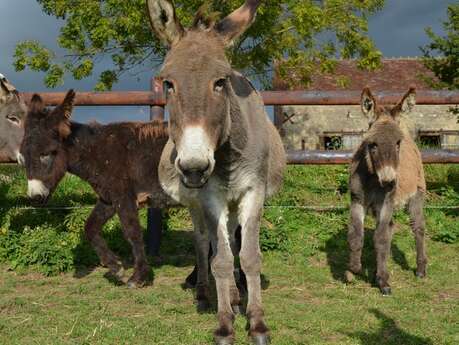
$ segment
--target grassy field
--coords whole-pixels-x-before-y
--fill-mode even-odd
[[[375,267],[372,243],[373,221],[368,219],[364,257],[365,275],[349,285],[342,283],[347,256],[346,238],[347,210],[315,212],[300,207],[309,206],[348,205],[346,167],[289,167],[283,192],[267,204],[261,237],[264,251],[263,294],[267,321],[272,331],[272,344],[363,344],[416,345],[459,344],[459,211],[455,209],[427,209],[427,243],[429,262],[427,279],[419,280],[414,277],[415,260],[414,241],[409,228],[407,217],[401,213],[396,216],[397,227],[392,246],[392,255],[389,265],[393,295],[383,298],[373,283]],[[207,313],[198,313],[193,302],[193,291],[183,289],[181,285],[192,268],[194,261],[189,218],[185,210],[171,210],[162,248],[162,258],[154,261],[154,280],[151,286],[133,291],[108,279],[106,270],[97,266],[97,258],[81,237],[82,224],[90,209],[84,207],[71,210],[44,210],[22,209],[29,204],[24,196],[26,185],[21,169],[7,166],[0,169],[0,344],[212,344],[212,330],[216,327],[215,306]],[[427,206],[432,207],[459,205],[459,169],[451,166],[427,166],[428,191]],[[90,206],[95,199],[88,186],[76,178],[68,175],[50,202],[50,206]],[[105,235],[112,247],[129,262],[130,249],[121,238],[118,221],[114,220],[106,226]],[[239,315],[236,320],[237,344],[247,344],[245,317]],[[141,211],[142,220],[145,225],[145,211]]]

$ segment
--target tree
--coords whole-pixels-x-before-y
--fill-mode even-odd
[[[259,9],[256,23],[228,53],[235,68],[244,69],[254,77],[268,85],[274,61],[283,59],[281,74],[285,75],[290,67],[296,68],[296,77],[307,83],[311,73],[319,68],[325,72],[333,71],[336,58],[358,58],[361,68],[375,68],[379,66],[381,54],[367,35],[367,18],[384,6],[384,0],[265,0]],[[18,43],[15,53],[15,68],[19,71],[27,69],[46,72],[45,84],[52,88],[62,83],[64,74],[69,73],[76,79],[86,78],[93,74],[94,66],[102,60],[111,59],[112,67],[100,74],[96,90],[109,90],[123,73],[138,73],[159,66],[166,51],[151,33],[144,0],[37,0],[46,14],[65,20],[58,39],[58,45],[68,53],[62,57],[36,41],[26,41]],[[193,16],[205,0],[176,0],[177,15],[185,26],[192,23]],[[214,1],[209,1],[208,8],[225,15],[242,4],[242,0]]]
[[[432,78],[428,79],[431,85],[436,88],[459,89],[459,4],[453,4],[448,6],[447,12],[448,14],[448,20],[443,24],[446,34],[444,37],[436,35],[431,28],[427,28],[426,32],[432,42],[421,49],[424,55],[424,62],[427,68],[433,72],[438,80]]]

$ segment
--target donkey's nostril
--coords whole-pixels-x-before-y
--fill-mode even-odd
[[[394,188],[396,184],[396,181],[394,180],[390,180],[392,181],[382,181],[381,183],[382,187],[390,190]]]
[[[183,177],[182,180],[187,187],[197,188],[201,187],[207,182],[208,176],[208,172],[211,165],[209,160],[202,162],[193,161],[189,162],[187,161],[185,165],[182,160],[178,160],[177,165]]]
[[[178,163],[178,167],[184,175],[188,175],[198,173],[203,174],[208,171],[210,167],[210,163],[208,159],[206,162],[191,161],[184,164],[179,158]]]

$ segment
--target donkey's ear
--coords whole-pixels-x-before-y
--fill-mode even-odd
[[[368,87],[367,87],[363,89],[361,96],[361,109],[363,113],[367,118],[371,119],[374,117],[376,105],[376,100]]]
[[[54,109],[52,113],[51,120],[57,131],[60,137],[63,139],[67,138],[71,133],[71,127],[70,120],[72,113],[75,98],[76,94],[72,89],[67,92],[67,94],[64,100],[59,106]]]
[[[62,103],[54,109],[53,114],[59,116],[68,120],[71,118],[75,99],[76,95],[75,91],[71,88],[67,93]]]
[[[257,10],[262,0],[246,0],[244,4],[225,18],[219,22],[216,26],[216,30],[223,38],[226,45],[229,46],[251,26],[255,19]]]
[[[416,91],[414,87],[411,87],[408,91],[403,97],[401,101],[393,108],[391,114],[395,117],[411,112],[416,104]]]
[[[17,91],[15,87],[10,83],[4,75],[0,73],[0,103],[6,103],[18,95]]]
[[[169,47],[179,41],[184,34],[184,30],[176,15],[175,8],[173,4],[167,0],[146,0],[147,8],[152,29],[162,42],[164,44]]]
[[[34,94],[32,98],[28,108],[29,112],[29,114],[33,115],[37,115],[41,116],[43,112],[45,109],[45,105],[40,95],[36,94]]]

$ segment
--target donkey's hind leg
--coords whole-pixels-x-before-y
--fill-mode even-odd
[[[364,222],[365,212],[364,207],[360,202],[353,201],[351,205],[350,212],[350,222],[348,228],[347,240],[350,251],[349,256],[348,271],[346,271],[345,277],[348,282],[352,281],[353,277],[353,274],[357,274],[361,273],[362,268],[361,261],[362,252],[364,241]]]
[[[114,215],[115,211],[113,206],[105,203],[98,199],[96,206],[95,206],[85,224],[85,234],[88,240],[92,245],[96,252],[103,266],[108,267],[112,274],[119,279],[121,279],[123,275],[123,269],[119,259],[108,247],[101,235],[101,231],[104,224]]]
[[[422,278],[426,276],[427,257],[425,250],[425,242],[424,238],[425,230],[425,221],[423,212],[424,194],[421,190],[418,190],[414,197],[410,200],[408,205],[408,209],[410,216],[412,230],[415,236],[417,257],[417,263],[416,276]]]
[[[229,213],[227,225],[228,230],[231,243],[231,247],[232,251],[234,257],[237,257],[241,248],[240,241],[240,229],[237,210],[236,210]],[[241,314],[242,310],[240,294],[239,288],[235,280],[236,268],[230,282],[231,305],[235,314]],[[239,269],[239,280],[246,280],[242,269]]]
[[[123,234],[127,241],[131,244],[134,258],[134,272],[127,282],[129,288],[142,287],[148,281],[150,273],[150,268],[146,260],[146,258],[142,230],[139,222],[137,206],[134,201],[134,199],[130,199],[122,203],[117,211],[119,216],[123,231]]]
[[[205,224],[203,215],[200,209],[191,207],[190,212],[192,218],[194,230],[194,234],[196,257],[196,264],[193,272],[195,272],[194,283],[193,285],[196,287],[196,300],[198,311],[203,311],[209,308],[210,303],[209,298],[209,246],[208,231]],[[189,275],[187,281],[191,280]]]

